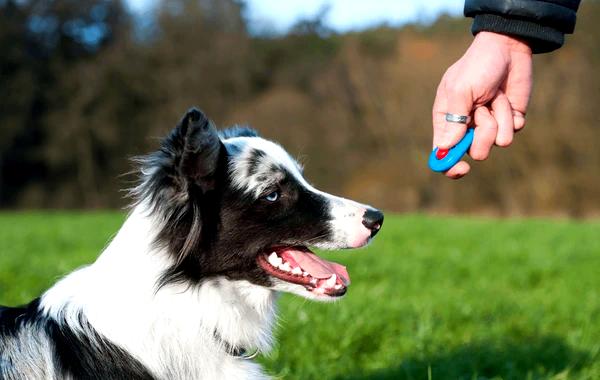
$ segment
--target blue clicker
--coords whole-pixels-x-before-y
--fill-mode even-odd
[[[463,156],[468,150],[473,142],[474,132],[474,128],[467,128],[466,134],[460,142],[448,151],[447,155],[441,159],[438,159],[436,155],[438,151],[437,147],[431,152],[428,163],[429,167],[436,172],[444,172],[448,170],[460,161]]]

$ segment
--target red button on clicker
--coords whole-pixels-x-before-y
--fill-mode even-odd
[[[447,149],[438,149],[436,153],[436,158],[439,160],[443,159],[448,154],[449,150]]]

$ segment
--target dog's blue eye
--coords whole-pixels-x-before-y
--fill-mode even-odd
[[[278,191],[274,191],[264,197],[264,199],[270,202],[274,202],[278,200],[280,195]]]

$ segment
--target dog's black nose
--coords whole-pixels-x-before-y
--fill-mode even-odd
[[[381,228],[383,223],[384,218],[384,214],[380,211],[376,209],[368,209],[363,216],[363,220],[362,222],[364,226],[371,230],[371,237],[375,236]]]

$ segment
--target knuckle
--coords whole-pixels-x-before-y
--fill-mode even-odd
[[[484,150],[480,149],[477,149],[470,153],[471,158],[476,161],[482,161],[487,159],[489,155],[489,151]]]
[[[512,137],[500,136],[496,138],[496,145],[500,147],[509,147],[512,143]]]
[[[493,118],[489,118],[489,119],[484,120],[479,124],[482,129],[486,131],[486,133],[488,133],[493,132],[495,135],[495,131],[499,128],[498,127],[497,121]]]
[[[526,123],[525,119],[520,118],[516,118],[514,124],[514,128],[517,130],[523,129],[525,127]]]

